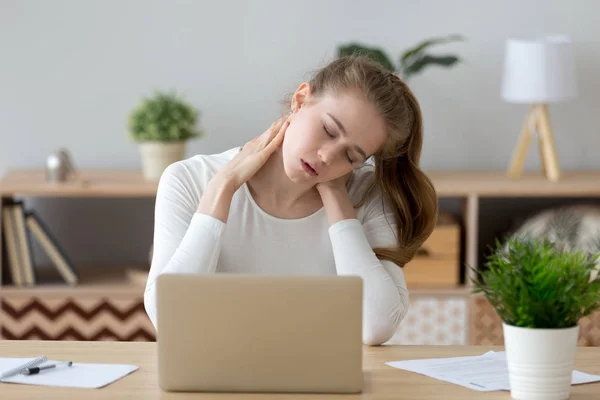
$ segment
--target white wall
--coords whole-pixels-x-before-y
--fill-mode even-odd
[[[599,113],[600,27],[597,23],[600,3],[592,0],[516,1],[345,1],[341,0],[265,1],[84,1],[72,0],[34,1],[0,0],[0,174],[10,167],[42,167],[46,155],[61,145],[69,148],[78,167],[140,167],[137,147],[125,134],[127,115],[140,98],[156,89],[177,89],[201,110],[201,126],[207,133],[205,138],[191,142],[188,155],[223,151],[261,133],[277,115],[281,100],[317,68],[333,58],[338,44],[356,40],[383,47],[395,60],[402,50],[425,38],[450,33],[462,33],[469,41],[438,47],[439,52],[452,51],[459,53],[466,61],[453,70],[430,69],[410,82],[421,102],[425,117],[426,137],[422,163],[425,168],[504,169],[509,161],[526,107],[503,103],[499,95],[504,41],[508,35],[566,33],[574,39],[581,96],[574,102],[550,106],[561,163],[564,169],[599,168]],[[146,200],[50,200],[28,202],[56,227],[58,236],[77,263],[144,261],[151,236],[153,202]],[[538,158],[535,147],[530,154],[527,168],[537,168]],[[117,221],[114,225],[99,227],[106,220]]]

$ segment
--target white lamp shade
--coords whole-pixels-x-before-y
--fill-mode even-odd
[[[570,100],[576,97],[578,91],[575,73],[575,64],[571,41],[564,35],[553,35],[530,38],[512,38],[506,41],[503,79],[502,86],[502,96],[507,102],[532,104],[539,103],[546,103]]]

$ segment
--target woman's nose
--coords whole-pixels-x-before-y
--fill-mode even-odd
[[[336,155],[336,151],[335,146],[324,146],[319,150],[318,154],[320,159],[324,164],[329,165],[333,162],[334,162]]]

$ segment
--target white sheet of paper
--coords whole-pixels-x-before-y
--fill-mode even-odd
[[[107,385],[125,376],[138,369],[138,367],[133,365],[113,364],[73,363],[72,367],[62,367],[55,369],[46,370],[34,375],[24,375],[20,374],[12,377],[3,379],[2,382],[11,383],[80,388],[99,388]],[[0,358],[0,372],[4,372],[34,359],[35,358]],[[44,364],[59,362],[50,360]]]
[[[412,360],[388,362],[386,364],[392,367],[406,370],[479,391],[487,391],[510,390],[508,372],[505,352],[495,352],[491,351],[480,356],[476,356],[430,359]],[[580,384],[600,381],[600,376],[588,374],[578,371],[573,371],[572,384]]]

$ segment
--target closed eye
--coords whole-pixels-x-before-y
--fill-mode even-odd
[[[328,136],[332,139],[336,137],[332,135],[329,131],[325,125],[323,125],[323,129],[327,135]],[[346,153],[346,158],[350,164],[354,164],[354,160],[351,158],[350,157],[350,153],[349,155],[347,151]]]
[[[335,136],[330,133],[326,126],[327,125],[323,125],[323,128],[326,134],[331,138],[335,138]],[[354,160],[351,159],[347,151],[346,153],[346,157],[349,163],[352,164],[354,163]]]

